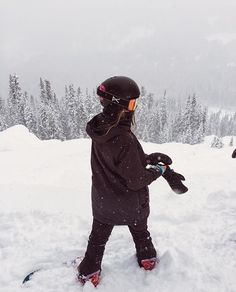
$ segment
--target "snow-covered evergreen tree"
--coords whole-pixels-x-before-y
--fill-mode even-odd
[[[144,87],[142,87],[141,94],[140,98],[137,101],[137,107],[135,111],[135,120],[137,121],[136,126],[135,133],[139,139],[146,140],[148,135],[146,127],[144,127],[147,122],[149,119],[150,111],[149,113],[148,106],[148,102],[146,94],[146,91]]]
[[[62,124],[60,117],[60,110],[58,101],[56,95],[52,90],[50,81],[48,80],[42,81],[44,80],[40,79],[40,100],[38,120],[39,130],[38,132],[41,139],[64,139],[64,134]]]
[[[80,138],[84,138],[87,137],[86,129],[86,125],[88,120],[86,106],[86,98],[79,87],[77,90],[77,94],[78,112],[78,128],[79,136]]]
[[[201,106],[197,104],[197,99],[195,95],[188,97],[186,105],[183,119],[184,121],[183,141],[184,143],[193,144],[201,143],[205,134],[206,122],[206,109],[202,110]]]
[[[224,145],[222,141],[222,138],[220,138],[216,136],[215,135],[211,144],[211,147],[214,148],[219,148],[217,149],[223,148]]]
[[[155,143],[159,143],[160,139],[160,114],[159,112],[157,103],[153,103],[153,105],[151,109],[150,110],[149,123],[148,122],[149,127],[148,132],[149,130],[149,140],[147,140],[147,141]]]
[[[2,131],[6,129],[7,127],[7,111],[6,109],[4,100],[0,97],[0,131]]]
[[[184,119],[181,106],[179,104],[179,108],[176,115],[174,115],[174,119],[172,125],[172,141],[180,142],[184,142],[183,136],[184,130]]]
[[[187,99],[186,105],[184,113],[184,129],[182,141],[183,143],[187,143],[190,144],[191,142],[192,133],[191,122],[191,100],[190,95]]]
[[[76,100],[76,92],[73,85],[71,83],[68,88],[68,92],[66,95],[66,100],[65,98],[66,106],[67,126],[68,131],[67,133],[67,137],[68,139],[79,138],[79,131],[78,122],[78,104]]]
[[[98,97],[96,95],[94,89],[92,95],[89,92],[87,88],[86,91],[85,96],[83,102],[84,100],[84,107],[85,113],[87,118],[86,121],[90,120],[95,114],[97,114],[101,107],[99,105],[100,103]]]
[[[45,91],[45,103],[47,104],[51,104],[53,102],[54,96],[51,86],[51,84],[49,80],[44,80],[45,87],[44,85]]]
[[[38,116],[38,133],[40,138],[44,140],[49,138],[48,127],[49,129],[49,121],[48,106],[48,102],[46,96],[45,85],[41,77],[40,79],[40,98],[38,110],[39,111]]]
[[[65,86],[65,93],[59,102],[60,111],[61,121],[62,130],[65,137],[66,140],[68,136],[68,130],[67,119],[66,102],[66,101],[68,98],[68,88],[69,87]]]
[[[51,109],[53,117],[54,125],[55,125],[54,138],[55,139],[65,140],[66,138],[66,136],[64,130],[62,116],[62,111],[60,107],[60,104],[55,93],[53,95],[53,100],[51,104]]]
[[[209,118],[208,124],[207,135],[217,135],[218,137],[219,133],[219,127],[220,123],[221,111],[217,111],[219,112],[213,113],[211,114]]]
[[[24,101],[25,105],[24,110],[24,122],[25,126],[29,129],[29,131],[37,135],[37,123],[34,108],[34,103],[33,96],[29,97],[27,93],[28,92],[24,92]]]
[[[197,104],[197,100],[195,95],[194,94],[191,98],[190,115],[190,119],[191,135],[190,144],[195,144],[199,143],[198,130],[199,132],[200,122],[200,113],[199,108]]]
[[[168,117],[167,110],[167,103],[166,96],[166,92],[165,90],[163,97],[160,102],[160,126],[162,131],[165,125],[166,125],[168,120],[167,115]]]
[[[18,76],[14,74],[9,76],[9,94],[8,98],[9,118],[9,126],[11,126],[19,124],[24,124],[24,120],[23,111],[24,104],[22,102],[22,93],[20,85]]]

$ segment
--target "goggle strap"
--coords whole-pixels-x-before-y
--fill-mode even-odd
[[[106,99],[115,104],[117,104],[129,110],[130,111],[134,111],[136,104],[136,99],[127,100],[120,98],[118,98],[115,96],[103,91],[98,88],[97,89],[97,94],[99,97],[101,101],[102,98]]]

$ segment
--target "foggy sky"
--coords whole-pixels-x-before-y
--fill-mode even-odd
[[[38,94],[39,77],[49,79],[58,95],[63,95],[64,85],[72,83],[83,88],[94,88],[103,80],[114,75],[126,75],[132,77],[141,85],[145,85],[148,90],[160,95],[166,90],[168,95],[185,97],[189,94],[195,93],[203,99],[210,99],[214,102],[222,101],[236,104],[236,0],[204,0],[197,1],[189,0],[57,0],[0,0],[0,96],[6,96],[8,89],[8,82],[9,74],[15,73],[19,76],[22,87],[30,93]]]

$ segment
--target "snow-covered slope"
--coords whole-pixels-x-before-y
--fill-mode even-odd
[[[168,153],[174,160],[173,168],[185,175],[189,192],[183,195],[177,195],[172,192],[165,181],[161,177],[150,186],[151,204],[151,214],[149,220],[149,226],[153,240],[161,256],[160,267],[150,272],[146,272],[137,267],[133,242],[126,227],[115,227],[107,246],[103,264],[102,279],[96,290],[106,292],[138,291],[179,292],[187,291],[202,292],[231,292],[236,291],[236,176],[236,159],[231,158],[232,148],[213,149],[207,144],[192,146],[173,143],[160,145],[148,143],[142,143],[146,153],[158,151]],[[90,201],[90,140],[83,139],[64,142],[54,141],[40,141],[21,126],[17,126],[0,133],[0,292],[9,292],[29,291],[36,292],[76,292],[83,290],[76,282],[74,269],[60,263],[82,255],[85,249],[92,219]],[[44,271],[37,273],[27,287],[21,287],[21,282],[25,275],[33,269],[43,266],[47,267]],[[84,287],[83,291],[94,291],[94,287],[89,284]]]

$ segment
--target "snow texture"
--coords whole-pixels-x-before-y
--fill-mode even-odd
[[[161,144],[142,143],[146,153],[163,152],[171,156],[174,162],[173,167],[176,171],[184,174],[190,191],[183,195],[175,195],[161,177],[150,186],[151,212],[149,219],[149,226],[154,243],[162,259],[159,267],[150,272],[139,268],[136,261],[134,246],[127,227],[115,227],[106,248],[103,265],[101,282],[96,291],[111,292],[134,291],[183,292],[236,292],[236,286],[236,171],[236,161],[231,158],[232,147],[226,146],[221,149],[211,149],[208,143],[191,146],[177,143]],[[84,254],[92,221],[90,195],[91,180],[90,159],[91,140],[87,139],[60,142],[55,140],[42,142],[21,126],[16,126],[0,133],[0,248],[0,292],[7,292],[65,292],[94,291],[94,287],[89,283],[82,288],[75,280],[75,271],[73,267],[61,264]],[[25,287],[21,285],[23,278],[33,269],[44,267],[43,271],[37,273]]]

